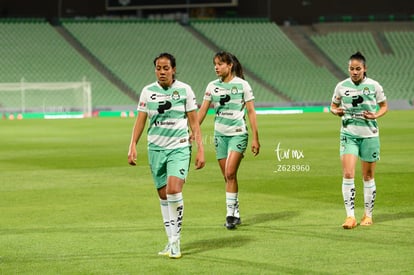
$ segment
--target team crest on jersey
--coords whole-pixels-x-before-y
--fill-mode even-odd
[[[370,91],[368,87],[365,87],[363,90],[363,94],[365,95],[369,95],[370,93]]]
[[[238,91],[237,87],[233,86],[231,89],[231,93],[233,94],[237,94],[238,92]]]
[[[180,95],[178,91],[174,91],[171,96],[172,99],[175,100],[179,100],[180,99]]]

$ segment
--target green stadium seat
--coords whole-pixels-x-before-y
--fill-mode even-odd
[[[92,83],[92,98],[94,107],[104,105],[128,105],[132,104],[133,100],[120,92],[118,88],[116,87],[104,77],[89,63],[70,45],[56,31],[51,25],[44,20],[17,20],[0,20],[0,30],[2,42],[2,46],[0,50],[2,54],[2,65],[0,68],[0,73],[2,77],[2,82],[20,82],[22,78],[29,82],[76,82],[81,81],[85,78]],[[114,100],[108,101],[106,96],[116,94],[117,96]]]

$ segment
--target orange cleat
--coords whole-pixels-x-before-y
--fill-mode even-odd
[[[363,226],[371,226],[373,224],[372,217],[369,217],[367,216],[365,214],[361,220],[360,225]]]
[[[357,225],[356,219],[353,217],[347,217],[345,221],[342,225],[343,228],[346,229],[352,229],[356,227]]]

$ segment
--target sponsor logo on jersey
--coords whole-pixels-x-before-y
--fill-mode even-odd
[[[174,126],[176,123],[172,121],[155,121],[154,124],[154,126]]]
[[[215,93],[223,93],[227,92],[227,89],[218,87],[215,87],[214,90]]]
[[[169,94],[159,94],[153,93],[152,95],[151,93],[150,99],[154,101],[157,100],[161,99],[163,100],[167,100],[171,98],[171,95]]]
[[[217,116],[232,116],[235,114],[233,112],[229,112],[221,111],[222,112],[217,112]]]

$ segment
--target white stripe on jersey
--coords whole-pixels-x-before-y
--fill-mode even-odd
[[[365,120],[361,114],[365,111],[376,112],[377,104],[386,100],[386,98],[382,86],[375,80],[365,77],[363,81],[356,86],[352,81],[350,77],[338,83],[334,91],[332,98],[332,102],[345,110],[345,114],[342,118],[342,123],[341,132],[357,137],[375,137],[379,135],[379,131],[376,120]]]
[[[250,84],[246,81],[238,77],[234,77],[230,82],[222,82],[218,80],[211,81],[207,86],[204,98],[204,100],[212,102],[216,113],[215,122],[215,132],[220,135],[231,136],[247,133],[247,128],[244,117],[245,117],[245,102],[254,100],[254,96]]]

